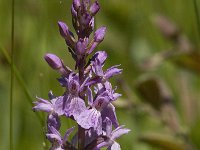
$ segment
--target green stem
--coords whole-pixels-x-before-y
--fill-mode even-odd
[[[12,0],[11,16],[11,65],[10,69],[11,73],[10,91],[10,125],[9,123],[10,127],[10,150],[13,150],[13,98],[14,82],[14,7],[15,9],[14,4],[15,6],[14,0]]]
[[[85,140],[85,129],[83,128],[79,125],[78,126],[78,150],[84,150]],[[84,59],[83,57],[81,64],[80,62],[80,66],[78,66],[79,74],[79,84],[81,85],[84,81],[85,80],[84,75],[84,67],[86,63],[85,57]],[[81,98],[85,100],[84,96],[83,96],[80,94],[79,94]]]

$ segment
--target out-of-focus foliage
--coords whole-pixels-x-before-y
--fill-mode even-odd
[[[157,149],[176,150],[190,150],[200,149],[200,93],[200,81],[199,77],[200,69],[200,39],[198,21],[198,17],[193,0],[100,0],[101,7],[101,11],[96,19],[98,20],[96,26],[104,25],[108,27],[108,31],[104,42],[98,47],[107,51],[109,55],[108,65],[119,63],[124,70],[122,76],[113,81],[118,87],[118,91],[124,93],[119,102],[115,104],[118,108],[119,122],[132,130],[128,135],[121,138],[119,141],[123,150],[153,150]],[[30,150],[42,150],[44,145],[45,138],[43,133],[44,129],[37,117],[32,111],[29,100],[34,100],[36,95],[47,98],[48,91],[52,90],[55,94],[60,95],[63,91],[56,81],[58,74],[49,68],[43,59],[44,53],[49,52],[54,53],[61,57],[70,68],[75,64],[67,51],[65,44],[58,31],[57,22],[59,20],[65,21],[72,28],[70,15],[70,8],[71,0],[15,0],[15,64],[17,72],[14,84],[14,149],[19,150],[29,149]],[[9,148],[9,99],[10,73],[9,64],[3,52],[4,49],[10,55],[11,9],[11,1],[0,1],[0,98],[0,117],[1,121],[0,126],[0,149],[4,150]],[[63,120],[65,125],[62,129],[63,131],[74,123]],[[197,0],[196,7],[200,10],[200,1]],[[44,118],[44,114],[38,114]]]

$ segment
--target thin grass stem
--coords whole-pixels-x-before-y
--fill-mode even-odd
[[[10,119],[9,129],[10,135],[9,134],[10,139],[9,137],[10,150],[13,150],[13,98],[14,82],[14,26],[15,20],[14,16],[15,6],[15,2],[16,1],[12,0],[11,7],[11,65],[10,69],[11,73],[10,90],[10,115],[9,117]]]

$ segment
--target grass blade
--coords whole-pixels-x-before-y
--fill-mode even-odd
[[[12,4],[11,11],[11,68],[10,66],[11,71],[11,75],[10,90],[10,118],[9,116],[10,120],[10,125],[9,123],[10,127],[9,131],[10,133],[10,141],[9,139],[10,143],[9,142],[10,146],[10,150],[13,150],[13,98],[14,82],[14,20],[15,22],[14,17],[14,10],[15,6],[14,8],[15,3],[14,3],[15,1],[13,0],[12,1],[11,6]]]

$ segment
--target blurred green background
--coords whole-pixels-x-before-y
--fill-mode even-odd
[[[107,62],[106,67],[120,63],[123,70],[123,75],[113,78],[112,82],[118,86],[118,91],[124,94],[116,104],[120,124],[124,124],[132,130],[129,134],[124,136],[118,140],[123,150],[196,150],[200,149],[200,80],[199,76],[200,72],[200,26],[198,25],[200,8],[200,0],[194,0],[100,0],[101,10],[97,17],[96,27],[104,25],[108,28],[106,36],[103,43],[98,48],[98,50],[106,50],[109,55]],[[58,19],[64,21],[72,28],[70,12],[71,0],[15,0],[15,42],[14,63],[17,69],[17,76],[14,81],[14,102],[13,107],[14,121],[13,125],[14,131],[14,149],[19,150],[42,150],[44,139],[44,126],[41,125],[35,113],[31,110],[30,100],[35,100],[36,95],[40,97],[47,98],[47,93],[51,90],[57,95],[62,95],[63,89],[59,85],[56,79],[60,76],[48,66],[43,58],[44,54],[48,52],[57,54],[64,60],[65,64],[73,69],[74,63],[68,52],[64,41],[59,34],[57,24]],[[5,56],[6,51],[10,56],[11,46],[11,1],[1,0],[0,5],[0,104],[0,149],[5,150],[9,149],[9,106],[10,84],[10,66]],[[63,130],[74,123],[67,120],[63,120]],[[43,113],[38,113],[43,119],[43,123],[45,123],[45,117]]]

